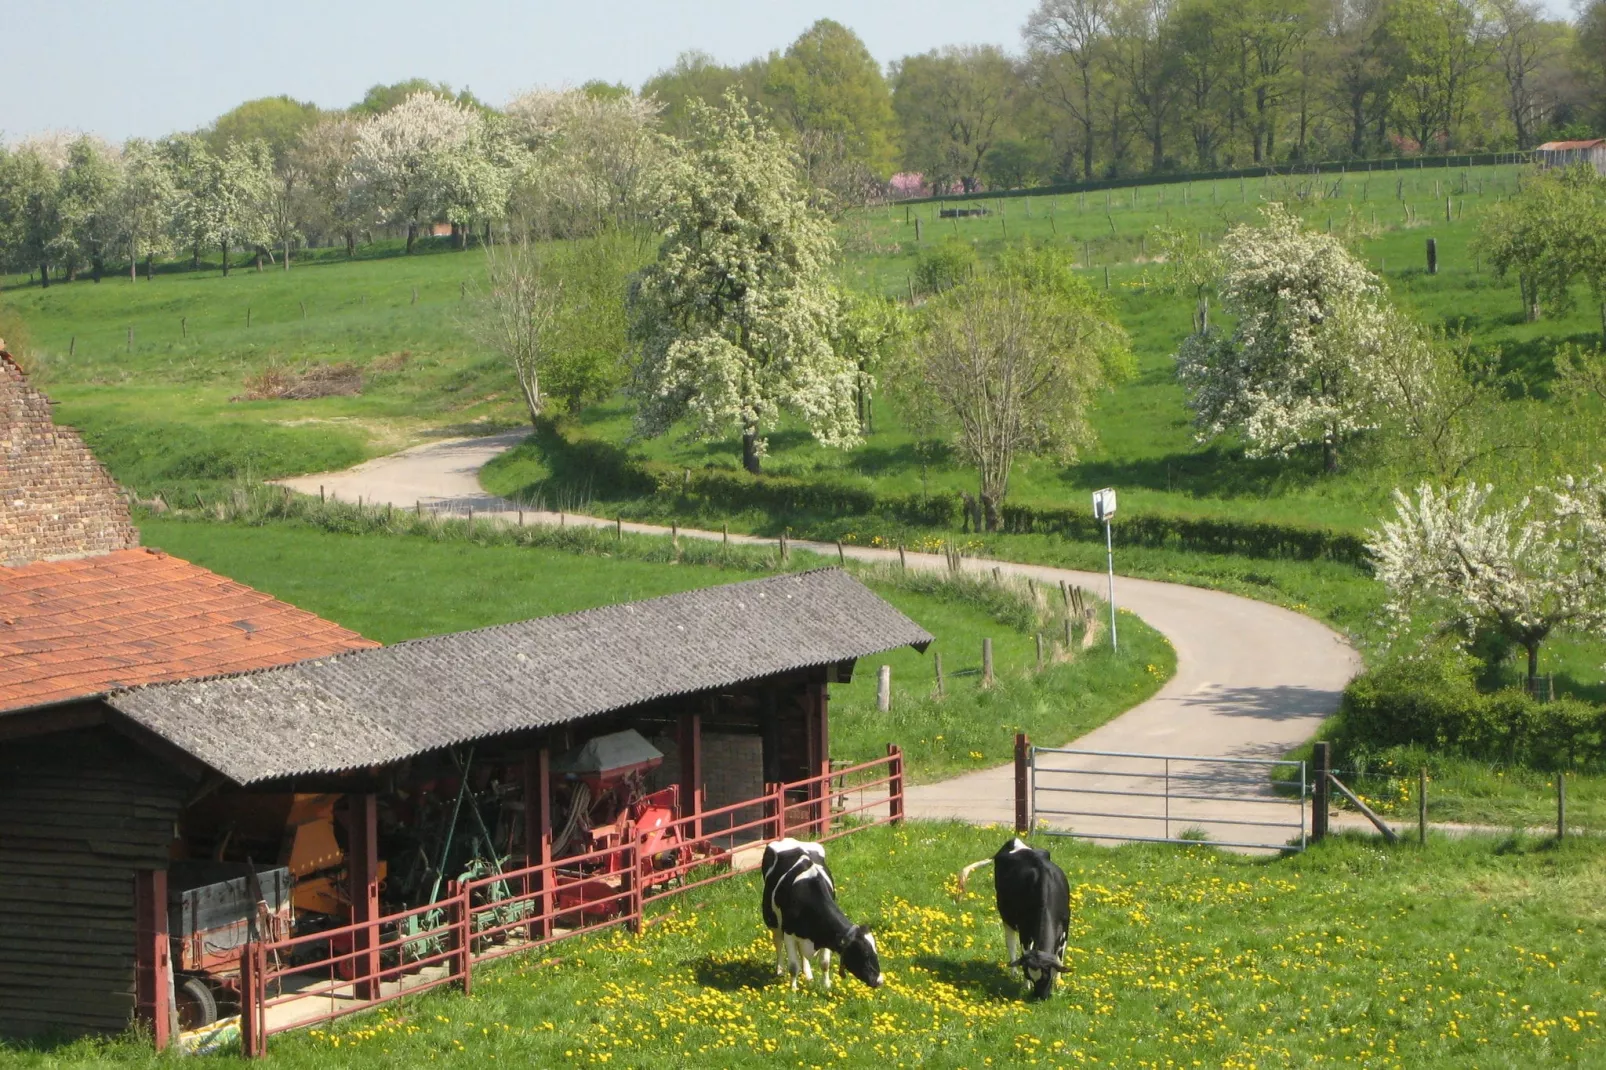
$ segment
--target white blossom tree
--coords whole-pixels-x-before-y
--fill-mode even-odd
[[[360,126],[358,121],[346,115],[334,115],[323,119],[303,131],[297,143],[288,154],[288,163],[300,176],[297,214],[303,226],[315,236],[339,235],[344,239],[348,256],[354,256],[357,230],[363,220],[352,192],[352,162]]]
[[[1320,442],[1327,471],[1336,470],[1343,440],[1374,423],[1377,370],[1389,357],[1391,311],[1375,276],[1335,237],[1311,231],[1279,204],[1266,207],[1263,226],[1238,225],[1228,232],[1220,251],[1225,270],[1219,286],[1224,308],[1237,319],[1233,332],[1206,331],[1190,335],[1177,354],[1177,373],[1188,394],[1201,441],[1233,430],[1242,435],[1250,456],[1287,455],[1299,446]]]
[[[656,101],[633,94],[602,96],[578,90],[534,90],[515,98],[506,108],[508,133],[527,154],[514,191],[518,214],[537,234],[575,236],[594,232],[600,225],[631,226],[644,217],[643,190],[648,174],[665,149],[657,134],[660,106]]]
[[[1529,688],[1537,681],[1540,646],[1559,627],[1596,631],[1606,627],[1606,476],[1599,469],[1586,478],[1563,477],[1555,486],[1540,488],[1512,508],[1492,505],[1493,487],[1474,484],[1442,491],[1424,483],[1413,496],[1395,490],[1396,518],[1372,533],[1368,545],[1378,577],[1392,592],[1388,609],[1402,625],[1420,617],[1459,630],[1467,640],[1480,631],[1492,631],[1526,650]]]
[[[426,92],[416,92],[395,107],[362,123],[352,150],[351,191],[356,204],[378,221],[407,228],[406,252],[412,252],[420,224],[443,218],[462,225],[497,211],[506,198],[505,179],[487,153],[485,123],[478,109]]]
[[[837,307],[829,281],[835,245],[828,222],[801,181],[791,151],[766,121],[749,113],[747,102],[731,92],[718,109],[693,101],[689,106],[690,136],[661,166],[655,180],[655,221],[663,237],[656,262],[643,269],[631,297],[632,328],[640,353],[634,389],[639,401],[637,428],[649,435],[661,434],[685,416],[693,433],[714,440],[736,429],[741,435],[744,468],[757,474],[765,446],[763,435],[784,410],[798,415],[822,445],[848,447],[859,441],[856,405],[857,368],[830,345]]]
[[[103,141],[86,135],[75,139],[69,146],[66,162],[61,171],[56,194],[56,210],[59,226],[54,259],[65,267],[68,281],[72,281],[86,262],[91,268],[95,282],[100,281],[107,253],[116,240],[116,205],[121,177],[121,163],[117,148]]]
[[[144,139],[132,139],[124,144],[122,152],[123,171],[117,206],[120,239],[127,244],[130,261],[130,281],[138,281],[137,265],[142,250],[148,257],[164,250],[175,194],[172,176],[157,147]]]

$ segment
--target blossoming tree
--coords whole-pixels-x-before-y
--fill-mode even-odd
[[[1526,650],[1529,688],[1536,683],[1540,645],[1557,629],[1606,630],[1606,472],[1599,469],[1583,478],[1565,477],[1507,509],[1491,505],[1492,486],[1471,485],[1443,491],[1424,483],[1413,496],[1395,490],[1396,518],[1372,533],[1368,548],[1375,560],[1376,576],[1391,589],[1390,612],[1403,624],[1421,615],[1443,627],[1459,627],[1466,636],[1489,629]]]
[[[1390,356],[1389,308],[1376,278],[1336,237],[1307,230],[1296,217],[1276,203],[1265,208],[1263,226],[1235,226],[1226,236],[1219,251],[1225,270],[1219,286],[1224,307],[1237,321],[1231,334],[1206,329],[1188,337],[1177,354],[1177,373],[1188,394],[1200,440],[1235,430],[1243,436],[1249,456],[1287,455],[1299,446],[1320,442],[1327,471],[1336,471],[1342,442],[1357,431],[1372,427],[1377,371]]]
[[[835,245],[829,224],[800,179],[790,150],[765,120],[750,113],[746,102],[732,92],[718,108],[691,102],[689,139],[666,157],[656,176],[654,221],[662,236],[657,260],[642,271],[631,295],[632,332],[641,353],[635,376],[638,430],[655,436],[685,417],[693,433],[712,441],[735,429],[741,434],[744,468],[757,474],[764,449],[763,433],[786,410],[799,416],[822,445],[848,447],[860,441],[856,406],[857,368],[830,344],[839,308],[829,282]]]

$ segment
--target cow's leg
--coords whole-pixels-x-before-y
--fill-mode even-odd
[[[787,959],[782,930],[778,927],[772,931],[776,957],[776,970],[777,976],[783,976],[786,972]]]
[[[813,981],[813,975],[810,961],[816,951],[812,942],[805,940],[800,940],[801,947],[800,954],[803,976],[806,981]]]
[[[787,933],[783,938],[785,943],[788,969],[792,991],[797,990],[799,968],[798,961],[799,951],[797,938]]]
[[[832,952],[828,949],[821,949],[819,953],[823,986],[827,992],[832,988],[831,969]]]
[[[1019,938],[1016,931],[1005,924],[1004,930],[1006,945],[1006,966],[1015,963],[1019,956]]]

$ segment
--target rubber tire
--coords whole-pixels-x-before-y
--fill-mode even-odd
[[[218,1020],[218,1010],[216,998],[210,987],[199,978],[191,977],[182,980],[175,993],[180,1031],[186,1031],[210,1025]]]

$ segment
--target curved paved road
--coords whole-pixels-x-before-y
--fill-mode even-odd
[[[1274,758],[1308,738],[1337,705],[1342,688],[1360,668],[1358,656],[1339,635],[1311,618],[1271,605],[1220,592],[1176,584],[1117,577],[1117,600],[1169,638],[1177,653],[1178,671],[1157,695],[1076,741],[1077,749],[1229,758]],[[513,504],[484,492],[476,478],[481,465],[524,438],[524,431],[487,437],[437,441],[342,471],[281,481],[304,493],[330,492],[343,499],[411,507],[415,504],[517,522]],[[1130,817],[1056,819],[1055,823],[1112,836],[1154,835],[1160,802],[1110,793],[1158,786],[1159,766],[1116,758],[1074,759],[1099,776],[1078,781],[1077,787],[1094,792],[1065,808],[1110,811]],[[1013,820],[1013,778],[1007,765],[908,789],[909,815],[1005,824]],[[1171,804],[1170,834],[1198,825],[1218,840],[1244,839],[1246,826],[1217,826],[1203,816],[1294,822],[1294,808],[1219,801]],[[1106,580],[1102,574],[968,558],[966,568],[1000,570],[1054,584],[1064,579],[1102,596]],[[895,560],[896,552],[849,546],[846,552],[860,560]],[[939,555],[908,554],[909,567],[940,569],[947,566]],[[526,512],[525,522],[559,523],[559,515]],[[1174,762],[1170,773],[1181,783],[1195,769]],[[666,528],[626,523],[629,531],[664,534]],[[795,545],[831,554],[836,547],[797,541]],[[681,536],[719,538],[718,533],[681,529]],[[612,523],[570,515],[567,523]],[[1202,795],[1224,789],[1212,784],[1195,790]]]

